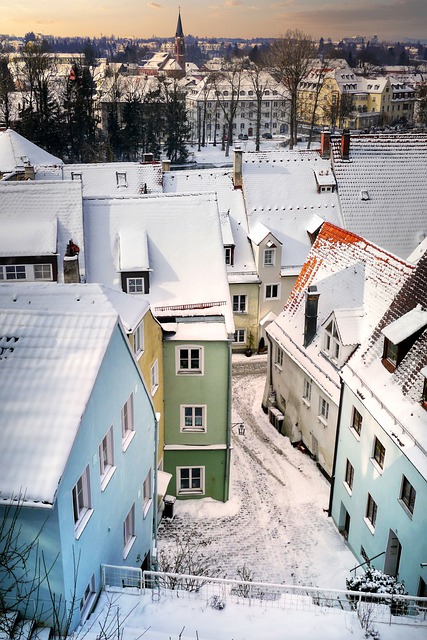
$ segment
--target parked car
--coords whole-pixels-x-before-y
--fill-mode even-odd
[[[267,139],[272,139],[272,134],[267,132],[262,134],[262,138]]]

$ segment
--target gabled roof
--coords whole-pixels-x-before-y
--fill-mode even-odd
[[[405,455],[427,480],[427,412],[421,405],[421,401],[427,362],[427,329],[424,324],[427,311],[427,253],[420,260],[411,274],[403,283],[399,291],[370,336],[343,370],[343,377],[347,385],[356,393],[361,393],[368,409]],[[414,341],[403,359],[392,373],[386,369],[381,362],[384,343],[384,335],[388,328],[398,329],[401,325],[400,319],[408,315],[417,321],[410,324],[414,337]]]
[[[371,332],[404,282],[413,271],[414,267],[358,236],[328,223],[324,223],[293,288],[283,311],[267,329],[268,333],[292,355],[311,376],[323,386],[326,392],[337,399],[339,386],[338,372],[329,360],[319,357],[322,345],[323,331],[321,327],[334,311],[341,328],[343,341],[352,345],[357,332],[358,342],[364,341]],[[308,347],[303,348],[305,305],[305,292],[311,285],[316,285],[319,294],[317,328],[317,334]]]
[[[99,313],[64,312],[52,299],[50,310],[41,311],[30,309],[3,308],[0,312],[0,391],[2,444],[0,448],[0,491],[2,500],[15,499],[24,492],[24,502],[41,506],[51,506],[54,502],[57,489],[110,340],[117,325],[117,313]]]
[[[249,152],[243,154],[243,188],[250,231],[254,228],[256,223],[262,223],[282,244],[282,271],[301,268],[311,247],[311,242],[307,229],[312,223],[314,214],[325,220],[341,226],[341,217],[337,194],[333,192],[318,193],[314,170],[332,173],[330,161],[322,159],[317,151],[279,151]]]
[[[23,171],[26,164],[36,167],[40,165],[47,166],[62,165],[63,161],[42,149],[11,129],[0,132],[0,173],[11,173],[17,170]]]
[[[104,196],[139,195],[145,193],[157,193],[162,191],[162,170],[161,163],[117,162],[113,163],[69,164],[63,166],[63,180],[81,180],[82,187],[84,196]]]
[[[331,146],[334,171],[338,186],[339,197],[344,227],[395,254],[406,259],[427,235],[427,182],[425,178],[427,173],[427,134],[384,134],[370,135],[351,135],[349,160],[342,160],[340,149],[341,140],[337,137],[331,136]],[[369,197],[363,197],[363,192],[367,192]]]

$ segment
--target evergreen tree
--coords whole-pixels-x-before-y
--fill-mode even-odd
[[[165,135],[166,137],[164,149],[169,159],[172,163],[185,163],[188,157],[188,150],[186,145],[186,141],[189,133],[186,110],[185,95],[179,87],[177,80],[175,78],[171,83],[165,82],[163,83],[165,99],[164,111],[165,127]]]

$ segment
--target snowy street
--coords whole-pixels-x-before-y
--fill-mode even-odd
[[[232,464],[230,500],[224,504],[208,499],[175,502],[175,519],[162,521],[159,531],[159,549],[163,548],[174,540],[176,535],[190,536],[192,540],[208,541],[207,554],[214,557],[221,577],[238,578],[238,570],[245,565],[251,572],[252,580],[341,589],[345,589],[345,579],[357,562],[326,513],[329,497],[329,485],[309,456],[292,447],[288,439],[279,434],[269,422],[261,407],[267,360],[265,355],[248,358],[243,355],[233,355],[233,365]],[[245,435],[239,435],[237,426],[242,421],[245,426]]]

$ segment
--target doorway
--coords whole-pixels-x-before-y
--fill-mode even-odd
[[[394,531],[393,532],[390,528],[384,564],[384,573],[396,577],[398,576],[401,553],[402,548],[398,538]]]

